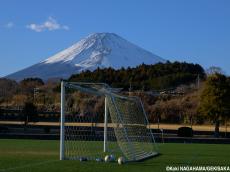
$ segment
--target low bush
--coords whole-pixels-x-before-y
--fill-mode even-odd
[[[178,128],[178,134],[177,132],[178,137],[193,137],[193,129],[189,127],[182,127]]]

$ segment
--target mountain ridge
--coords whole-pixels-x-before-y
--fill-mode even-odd
[[[56,54],[36,64],[9,75],[5,77],[19,81],[25,78],[32,77],[38,77],[44,80],[51,78],[61,78],[65,79],[69,77],[73,74],[88,70],[92,71],[99,67],[100,68],[106,68],[111,67],[115,69],[131,67],[134,67],[143,63],[148,64],[154,64],[160,62],[165,62],[164,59],[150,52],[145,50],[117,35],[113,33],[93,33],[82,39],[68,48],[63,50]]]

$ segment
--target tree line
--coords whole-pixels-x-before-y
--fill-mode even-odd
[[[171,63],[169,61],[165,63],[161,63],[150,65],[143,64],[133,68],[128,67],[127,69],[123,68],[116,70],[112,68],[108,68],[102,69],[98,68],[94,71],[85,71],[79,74],[72,75],[69,79],[69,81],[86,82],[103,82],[108,84],[114,87],[120,87],[124,89],[124,90],[128,90],[131,84],[133,90],[150,90],[154,89],[158,90],[168,88],[175,87],[182,84],[188,84],[195,81],[199,75],[201,79],[205,79],[205,72],[203,68],[199,64],[195,64],[183,62],[175,62]]]

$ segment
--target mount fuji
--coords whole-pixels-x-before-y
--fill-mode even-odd
[[[73,74],[88,70],[92,71],[99,67],[104,68],[111,67],[115,69],[131,67],[134,67],[143,63],[148,64],[153,64],[161,62],[164,63],[166,60],[154,54],[139,47],[117,35],[113,33],[94,33],[81,40],[75,44],[68,48],[47,59],[29,67],[9,75],[5,78],[15,79],[13,80],[19,81],[25,78],[32,77],[38,77],[44,80],[48,80],[50,78],[61,78],[65,79],[69,77]]]

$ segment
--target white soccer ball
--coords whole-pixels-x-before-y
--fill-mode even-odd
[[[108,155],[106,155],[104,159],[106,161],[104,162],[109,162],[110,160],[110,156]]]
[[[123,157],[119,157],[118,160],[118,164],[121,165],[125,163],[125,158]]]

